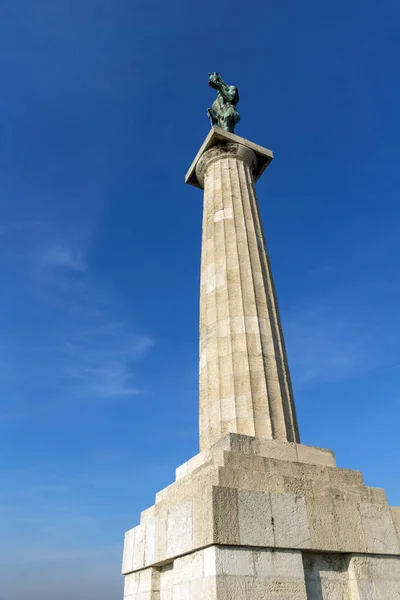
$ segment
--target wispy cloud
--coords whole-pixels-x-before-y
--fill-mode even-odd
[[[39,264],[46,267],[61,268],[65,268],[77,271],[83,271],[87,269],[87,265],[80,254],[74,251],[70,248],[60,246],[62,247],[53,247],[46,250],[39,258]]]
[[[1,339],[0,366],[0,378],[19,378],[18,372],[28,375],[31,368],[36,381],[42,380],[60,391],[59,399],[68,395],[69,399],[114,399],[137,395],[145,391],[137,383],[135,363],[144,357],[154,344],[152,337],[128,315],[122,299],[108,286],[94,277],[85,256],[89,236],[85,235],[85,245],[75,231],[59,233],[55,227],[45,223],[34,222],[31,227],[26,223],[12,223],[7,226],[9,232],[13,231],[13,245],[19,252],[18,264],[13,267],[14,285],[19,278],[20,297],[24,299],[23,319],[30,317],[28,332],[13,328],[10,335]],[[10,260],[16,259],[10,251]],[[8,301],[5,293],[3,302]]]
[[[58,333],[53,339],[54,348],[58,354],[58,374],[63,383],[68,382],[77,398],[113,398],[136,395],[141,392],[135,381],[135,373],[134,364],[150,350],[154,342],[149,335],[138,330],[127,320],[123,304],[112,291],[101,286],[91,277],[90,270],[86,269],[82,276],[75,280],[74,273],[81,272],[82,259],[74,259],[72,253],[66,253],[62,266],[66,267],[70,272],[53,273],[50,279],[44,274],[41,290],[43,300],[59,317]]]
[[[147,353],[153,345],[153,341],[149,336],[132,333],[124,322],[107,322],[105,315],[99,315],[96,320],[103,321],[98,328],[93,328],[82,331],[66,340],[66,350],[67,362],[66,373],[76,385],[80,395],[86,397],[110,398],[137,395],[142,391],[134,383],[134,373],[133,364]]]

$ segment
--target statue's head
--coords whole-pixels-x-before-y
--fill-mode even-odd
[[[224,83],[221,77],[218,72],[214,72],[216,73],[209,73],[209,85],[213,88],[217,90],[219,90],[220,86]]]

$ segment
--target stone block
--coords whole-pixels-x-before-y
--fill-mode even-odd
[[[280,440],[270,440],[259,438],[257,438],[256,445],[257,453],[262,456],[270,458],[273,458],[284,461],[297,461],[297,453],[296,444]]]
[[[262,437],[270,437],[272,434],[271,429],[271,425],[269,421],[264,414],[262,415],[263,411],[262,404],[263,398],[260,398],[260,395],[255,394],[253,395],[254,409],[254,416],[253,418],[255,435]]]
[[[364,481],[361,471],[334,468],[328,470],[329,479],[333,485],[349,487],[347,486],[364,486]]]
[[[253,555],[256,577],[278,580],[298,580],[302,581],[304,578],[304,572],[303,568],[302,555],[300,551],[283,551],[267,549],[261,550],[254,550]]]
[[[156,562],[164,561],[167,556],[167,511],[163,511],[163,512],[157,515],[156,538]]]
[[[276,475],[271,476],[256,470],[252,471],[251,469],[239,469],[223,468],[219,470],[219,485],[227,487],[233,487],[244,490],[261,491],[269,491],[277,493],[284,493],[284,485],[283,478]]]
[[[132,570],[142,569],[144,566],[145,542],[145,534],[146,530],[145,525],[138,525],[134,530],[134,545],[132,566]]]
[[[251,455],[263,456],[267,458],[273,458],[282,461],[297,462],[332,467],[336,466],[334,455],[330,450],[307,446],[281,440],[266,439],[262,437],[247,436],[242,434],[231,433],[215,444],[211,449],[212,452],[214,448],[222,448],[227,451],[244,454]]]
[[[382,556],[377,556],[355,555],[350,558],[348,573],[349,571],[350,589],[355,593],[350,599],[363,600],[394,600],[400,598],[400,556],[395,558]]]
[[[128,600],[159,600],[159,592],[140,592],[134,596],[130,596],[124,597]]]
[[[381,488],[365,487],[361,491],[360,497],[362,502],[366,503],[375,504],[387,505],[387,500],[385,490]]]
[[[203,551],[199,551],[193,552],[175,559],[173,567],[173,585],[183,584],[182,583],[200,578],[202,578],[204,573],[203,556]]]
[[[134,528],[125,533],[124,546],[123,551],[122,570],[122,574],[126,574],[132,572],[133,568],[134,539],[135,535]]]
[[[246,580],[246,599],[263,600],[267,599],[270,600],[307,600],[305,585],[303,581],[296,581],[262,580],[255,578]]]
[[[156,504],[162,502],[167,496],[169,491],[172,487],[173,484],[170,485],[156,493],[155,500],[155,502]]]
[[[342,552],[364,552],[366,549],[366,544],[364,532],[362,525],[358,502],[353,500],[344,500],[333,498],[332,502],[333,506],[336,546],[336,550]]]
[[[170,563],[160,567],[159,572],[159,580],[160,600],[172,600],[173,594],[173,587],[174,567],[174,563]]]
[[[332,498],[328,497],[314,497],[312,498],[307,498],[306,501],[308,520],[311,541],[310,548],[317,550],[335,550],[337,546],[335,530],[335,518]]]
[[[240,545],[240,537],[238,517],[238,493],[237,489],[220,487],[214,487],[212,492],[213,498],[213,504],[212,508],[213,512],[214,539],[217,543],[221,544]]]
[[[242,431],[248,435],[255,435],[256,430],[255,427],[255,421],[253,417],[249,418],[237,418],[230,429],[230,431]],[[222,428],[222,431],[229,431],[226,429]],[[243,396],[246,392],[242,392]],[[250,383],[248,387],[250,388]]]
[[[196,493],[193,499],[193,530],[194,548],[200,548],[206,546],[214,541],[214,520],[212,516],[213,514],[213,495],[211,487],[206,487],[198,493]]]
[[[189,500],[173,508],[168,511],[167,528],[167,557],[174,557],[189,551],[193,549],[193,502]]]
[[[400,581],[384,580],[379,580],[374,582],[374,586],[375,592],[377,596],[380,600],[384,600],[388,599],[392,600],[396,600],[400,599]]]
[[[395,529],[391,512],[388,506],[360,503],[359,508],[360,508],[361,520],[366,542],[366,551],[375,554],[400,554],[398,535]]]
[[[270,494],[264,492],[256,491],[238,490],[238,509],[239,529],[240,545],[245,546],[255,546],[270,547],[274,546],[274,535],[272,521],[272,514]]]
[[[210,450],[211,454],[219,450],[223,450],[228,452],[232,452],[244,454],[256,454],[255,448],[256,446],[256,438],[239,434],[230,433],[215,444],[214,444]]]
[[[128,600],[135,600],[147,594],[151,600],[150,595],[153,591],[158,591],[159,575],[152,567],[138,572],[126,575],[124,585],[124,598]]]
[[[187,600],[191,597],[190,594],[190,581],[188,581],[183,583],[179,584],[173,586],[173,591],[172,600]]]
[[[254,564],[252,551],[245,548],[225,547],[218,547],[216,554],[216,569],[217,575],[253,576],[254,576]]]
[[[201,452],[185,463],[176,469],[176,480],[180,479],[192,472],[196,469],[201,466],[206,462],[206,458],[205,453]]]
[[[400,556],[396,557],[384,556],[353,555],[350,559],[349,566],[349,578],[357,580],[371,580],[375,581],[378,579],[387,580],[391,580],[400,582]]]
[[[328,450],[314,447],[297,444],[297,457],[299,462],[303,462],[328,466],[334,467],[336,466],[336,462],[334,454]]]
[[[124,598],[136,598],[138,591],[139,577],[139,573],[132,573],[126,575],[124,579]]]
[[[304,497],[290,494],[271,494],[271,503],[275,546],[287,548],[309,548],[311,543],[310,534],[308,524],[306,505]]]
[[[252,412],[252,400],[250,395],[245,395],[241,396],[235,396],[235,402],[236,416],[238,419],[247,418],[251,418]]]
[[[323,466],[312,464],[265,458],[265,464],[266,472],[271,475],[275,475],[291,477],[295,477],[307,480],[311,480],[320,484],[325,481],[329,483],[329,468]]]
[[[246,590],[246,581],[244,577],[239,577],[235,575],[227,575],[223,576],[218,576],[216,579],[216,589],[217,593],[216,596],[218,600],[247,600],[249,597]],[[250,600],[257,600],[252,595]]]
[[[279,460],[268,457],[264,459],[265,469],[266,473],[271,476],[288,476],[299,477],[299,463],[292,462],[288,461]]]
[[[155,505],[153,505],[150,507],[142,511],[140,517],[140,524],[144,524],[147,521],[153,518],[154,518],[155,512]]]
[[[227,398],[222,398],[220,402],[220,417],[222,421],[230,421],[236,419],[236,412],[235,397],[231,396],[233,397]]]
[[[347,560],[345,556],[338,554],[318,554],[304,553],[303,557],[305,578],[307,590],[307,597],[310,600],[351,600],[349,586],[349,578],[347,570]]]
[[[144,524],[145,530],[145,537],[144,560],[144,565],[148,566],[155,563],[156,557],[156,529],[157,521],[155,517],[153,517]]]
[[[300,496],[313,496],[313,488],[311,480],[297,477],[293,477],[283,476],[283,487],[282,492]]]
[[[217,572],[217,560],[216,556],[217,548],[216,546],[211,546],[204,549],[203,554],[204,576],[207,577],[212,577],[216,576]]]
[[[389,507],[391,508],[392,516],[397,533],[399,541],[400,543],[400,507]]]
[[[232,452],[224,452],[224,465],[228,468],[245,470],[258,471],[262,473],[266,473],[266,469],[265,460],[263,456],[246,455]]]
[[[358,582],[350,582],[349,588],[352,593],[351,600],[394,600],[390,598],[381,598],[377,596],[375,586],[373,581],[367,580],[363,580]]]
[[[190,595],[188,598],[191,600],[217,600],[216,589],[216,577],[205,577],[191,582],[190,587]]]
[[[332,499],[334,498],[344,500],[346,497],[347,488],[343,486],[335,486],[327,479],[317,479],[312,480],[312,484],[313,492],[314,497],[327,497]]]

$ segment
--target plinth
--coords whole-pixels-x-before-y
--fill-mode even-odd
[[[125,600],[400,600],[400,508],[389,507],[383,490],[365,486],[360,472],[337,468],[332,451],[300,444],[294,401],[276,295],[258,209],[254,185],[273,158],[272,152],[235,135],[213,127],[187,173],[186,182],[204,189],[204,204],[200,304],[200,453],[176,470],[176,481],[156,495],[155,505],[143,512],[139,525],[126,533],[122,571],[125,576]]]

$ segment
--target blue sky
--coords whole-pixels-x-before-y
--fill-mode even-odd
[[[153,503],[154,493],[172,481],[175,468],[197,452],[197,338],[202,192],[185,186],[182,179],[209,127],[205,112],[214,96],[207,84],[207,72],[216,70],[240,89],[242,119],[236,133],[274,150],[276,159],[257,187],[278,292],[303,443],[332,448],[341,467],[362,469],[367,484],[386,488],[389,503],[400,505],[398,422],[400,417],[400,291],[399,124],[400,86],[398,75],[400,5],[396,0],[323,2],[295,0],[203,3],[118,0],[4,0],[0,6],[0,60],[2,79],[0,98],[0,401],[1,476],[0,505],[0,600],[114,600],[122,596],[122,579],[119,574],[124,531],[137,523],[140,511]]]

